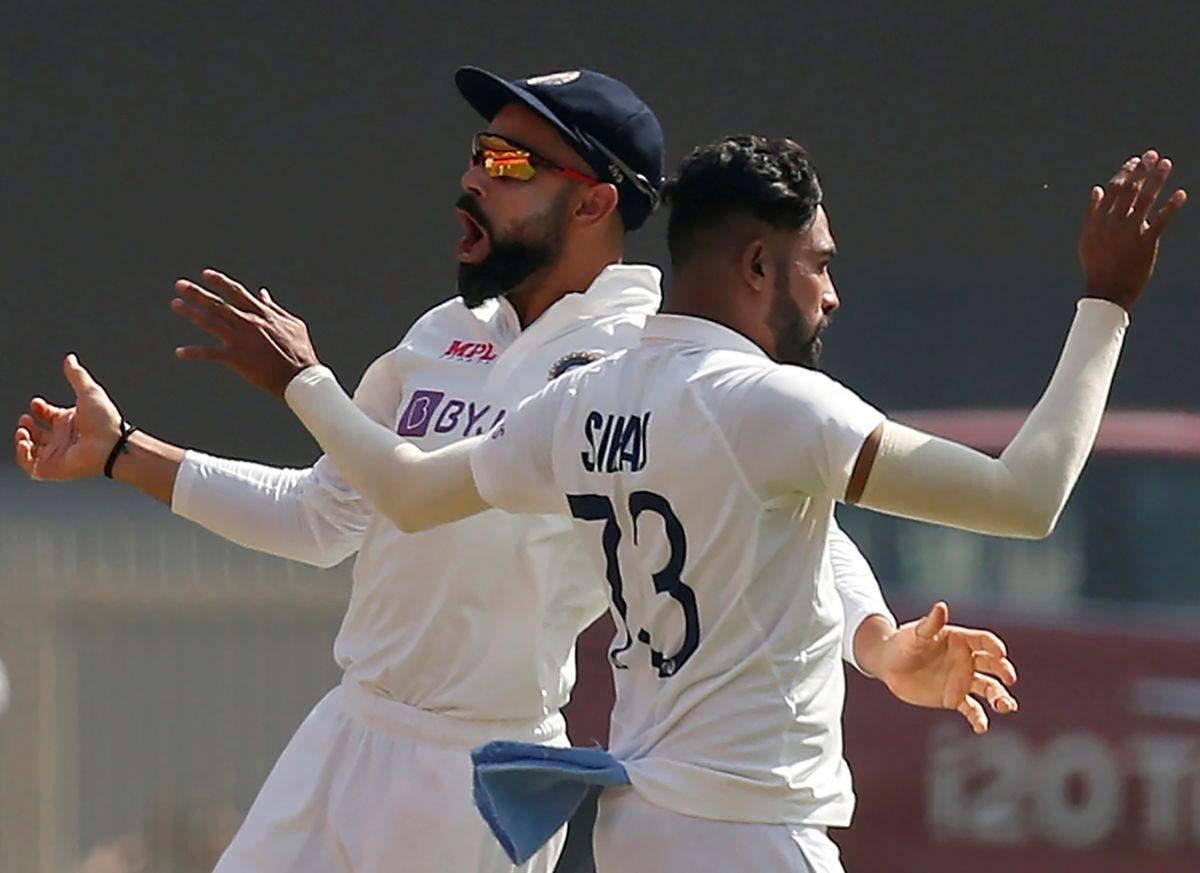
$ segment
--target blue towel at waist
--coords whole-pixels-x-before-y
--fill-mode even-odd
[[[517,865],[525,862],[565,824],[583,800],[589,785],[611,786],[629,784],[629,778],[623,765],[603,749],[555,748],[521,742],[492,741],[472,751],[474,767],[473,788],[475,804],[512,862]]]

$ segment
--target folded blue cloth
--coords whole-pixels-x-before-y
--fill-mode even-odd
[[[552,748],[535,744],[507,741],[492,741],[472,751],[475,804],[514,865],[524,863],[566,823],[582,801],[590,785],[610,786],[629,784],[629,778],[623,765],[604,750],[597,748]]]

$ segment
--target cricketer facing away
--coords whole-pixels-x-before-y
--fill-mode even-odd
[[[610,606],[619,630],[611,651],[617,693],[610,748],[631,785],[602,793],[593,846],[600,871],[838,870],[841,864],[824,828],[849,823],[851,790],[837,735],[842,697],[839,613],[825,546],[837,500],[885,512],[996,535],[1037,538],[1050,533],[1089,454],[1108,396],[1129,317],[1152,272],[1161,233],[1187,199],[1182,189],[1151,214],[1173,166],[1153,150],[1127,161],[1104,187],[1093,188],[1078,248],[1086,287],[1046,392],[998,459],[894,423],[828,376],[806,367],[817,351],[817,336],[836,296],[829,270],[835,244],[814,167],[796,143],[744,135],[699,149],[686,160],[667,194],[672,207],[668,233],[675,279],[664,313],[648,318],[639,345],[557,378],[514,410],[488,435],[427,452],[362,413],[318,360],[301,320],[225,280],[220,297],[188,283],[176,286],[225,344],[207,353],[288,402],[352,486],[401,529],[414,531],[495,508],[573,518],[591,561],[610,584]]]
[[[566,746],[561,709],[574,682],[574,638],[606,607],[605,589],[567,518],[488,511],[432,530],[403,532],[352,483],[329,454],[304,470],[281,469],[187,451],[125,426],[115,405],[72,356],[64,365],[78,400],[67,410],[36,398],[15,432],[17,461],[35,479],[69,479],[106,473],[152,494],[179,514],[247,547],[327,567],[357,552],[352,597],[334,650],[345,679],[316,706],[285,749],[220,864],[218,871],[550,871],[562,847],[562,830],[520,867],[508,859],[472,805],[469,749],[496,738]],[[488,120],[488,130],[475,137],[457,208],[465,231],[458,253],[460,296],[422,315],[398,346],[370,366],[353,397],[356,408],[373,425],[431,451],[487,431],[551,379],[615,350],[636,345],[642,328],[660,304],[659,275],[653,267],[620,264],[624,234],[640,226],[658,202],[663,162],[662,132],[652,112],[625,85],[601,74],[579,70],[507,82],[479,69],[463,68],[455,79],[465,99]],[[829,557],[840,602],[822,605],[834,639],[846,624],[845,651],[910,703],[958,709],[980,731],[987,719],[967,691],[979,688],[973,652],[990,649],[994,663],[980,667],[1012,681],[1001,643],[990,635],[945,625],[945,607],[897,632],[870,570],[849,540],[834,529]],[[985,694],[998,712],[1012,711],[1016,704],[996,682]],[[212,327],[207,309],[187,301],[182,310]],[[230,280],[211,272],[204,281],[224,289]],[[301,362],[282,363],[284,384]],[[181,281],[181,295],[203,291]],[[275,310],[264,291],[257,304]]]

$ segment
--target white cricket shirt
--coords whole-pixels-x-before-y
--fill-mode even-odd
[[[567,701],[574,679],[573,641],[606,607],[606,595],[568,520],[561,517],[523,517],[496,510],[421,533],[403,534],[350,489],[327,457],[305,470],[286,470],[188,452],[175,483],[173,510],[240,544],[290,558],[330,567],[357,551],[350,604],[334,647],[335,658],[350,678],[398,701],[445,715],[496,722],[499,736],[505,720],[535,721],[554,714]],[[523,331],[508,300],[493,300],[472,311],[457,298],[434,308],[416,322],[399,346],[372,363],[355,392],[355,402],[372,418],[427,450],[488,431],[524,398],[564,371],[636,343],[645,319],[660,305],[659,270],[645,265],[612,265],[601,273],[586,292],[566,295]]]
[[[558,512],[573,516],[590,558],[607,579],[617,634],[610,649],[617,693],[609,749],[627,765],[634,788],[653,804],[685,814],[722,820],[844,826],[850,821],[854,801],[840,733],[845,678],[841,662],[844,616],[827,543],[835,502],[843,496],[862,442],[885,418],[849,390],[817,371],[776,364],[744,336],[706,319],[667,315],[649,318],[640,345],[558,379],[521,405],[471,456],[480,495],[494,505],[516,512]]]

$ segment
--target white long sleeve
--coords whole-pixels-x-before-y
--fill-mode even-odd
[[[322,456],[310,469],[282,469],[251,462],[225,459],[188,451],[176,478],[171,510],[229,540],[249,548],[322,567],[331,567],[359,550],[371,518],[372,507],[345,479],[331,458]],[[375,360],[362,377],[350,404],[358,414],[379,426],[393,424],[403,392],[405,349],[404,343]]]
[[[854,542],[846,535],[834,520],[831,524],[828,536],[829,557],[833,569],[835,586],[843,607],[844,617],[844,630],[842,642],[843,659],[865,675],[869,675],[857,662],[854,651],[854,638],[863,621],[873,615],[880,615],[891,623],[894,628],[897,624],[894,616],[887,604],[873,570]]]
[[[177,475],[172,502],[172,511],[241,546],[321,567],[332,567],[358,550],[370,519],[370,509],[366,502],[343,481],[330,460],[324,457],[309,469],[285,469],[249,462],[214,457],[198,452],[188,451]]]
[[[859,504],[867,508],[983,533],[1025,538],[1043,538],[1052,531],[1094,445],[1129,319],[1123,308],[1103,300],[1080,300],[1078,310],[1053,377],[1043,395],[1015,437],[999,458],[992,458],[974,450],[889,421],[884,424],[883,437]]]
[[[470,464],[470,450],[486,437],[470,438],[427,453],[371,419],[350,400],[329,368],[313,365],[293,378],[284,392],[287,403],[352,485],[374,508],[404,532],[416,532],[474,515],[490,508],[477,492]]]

